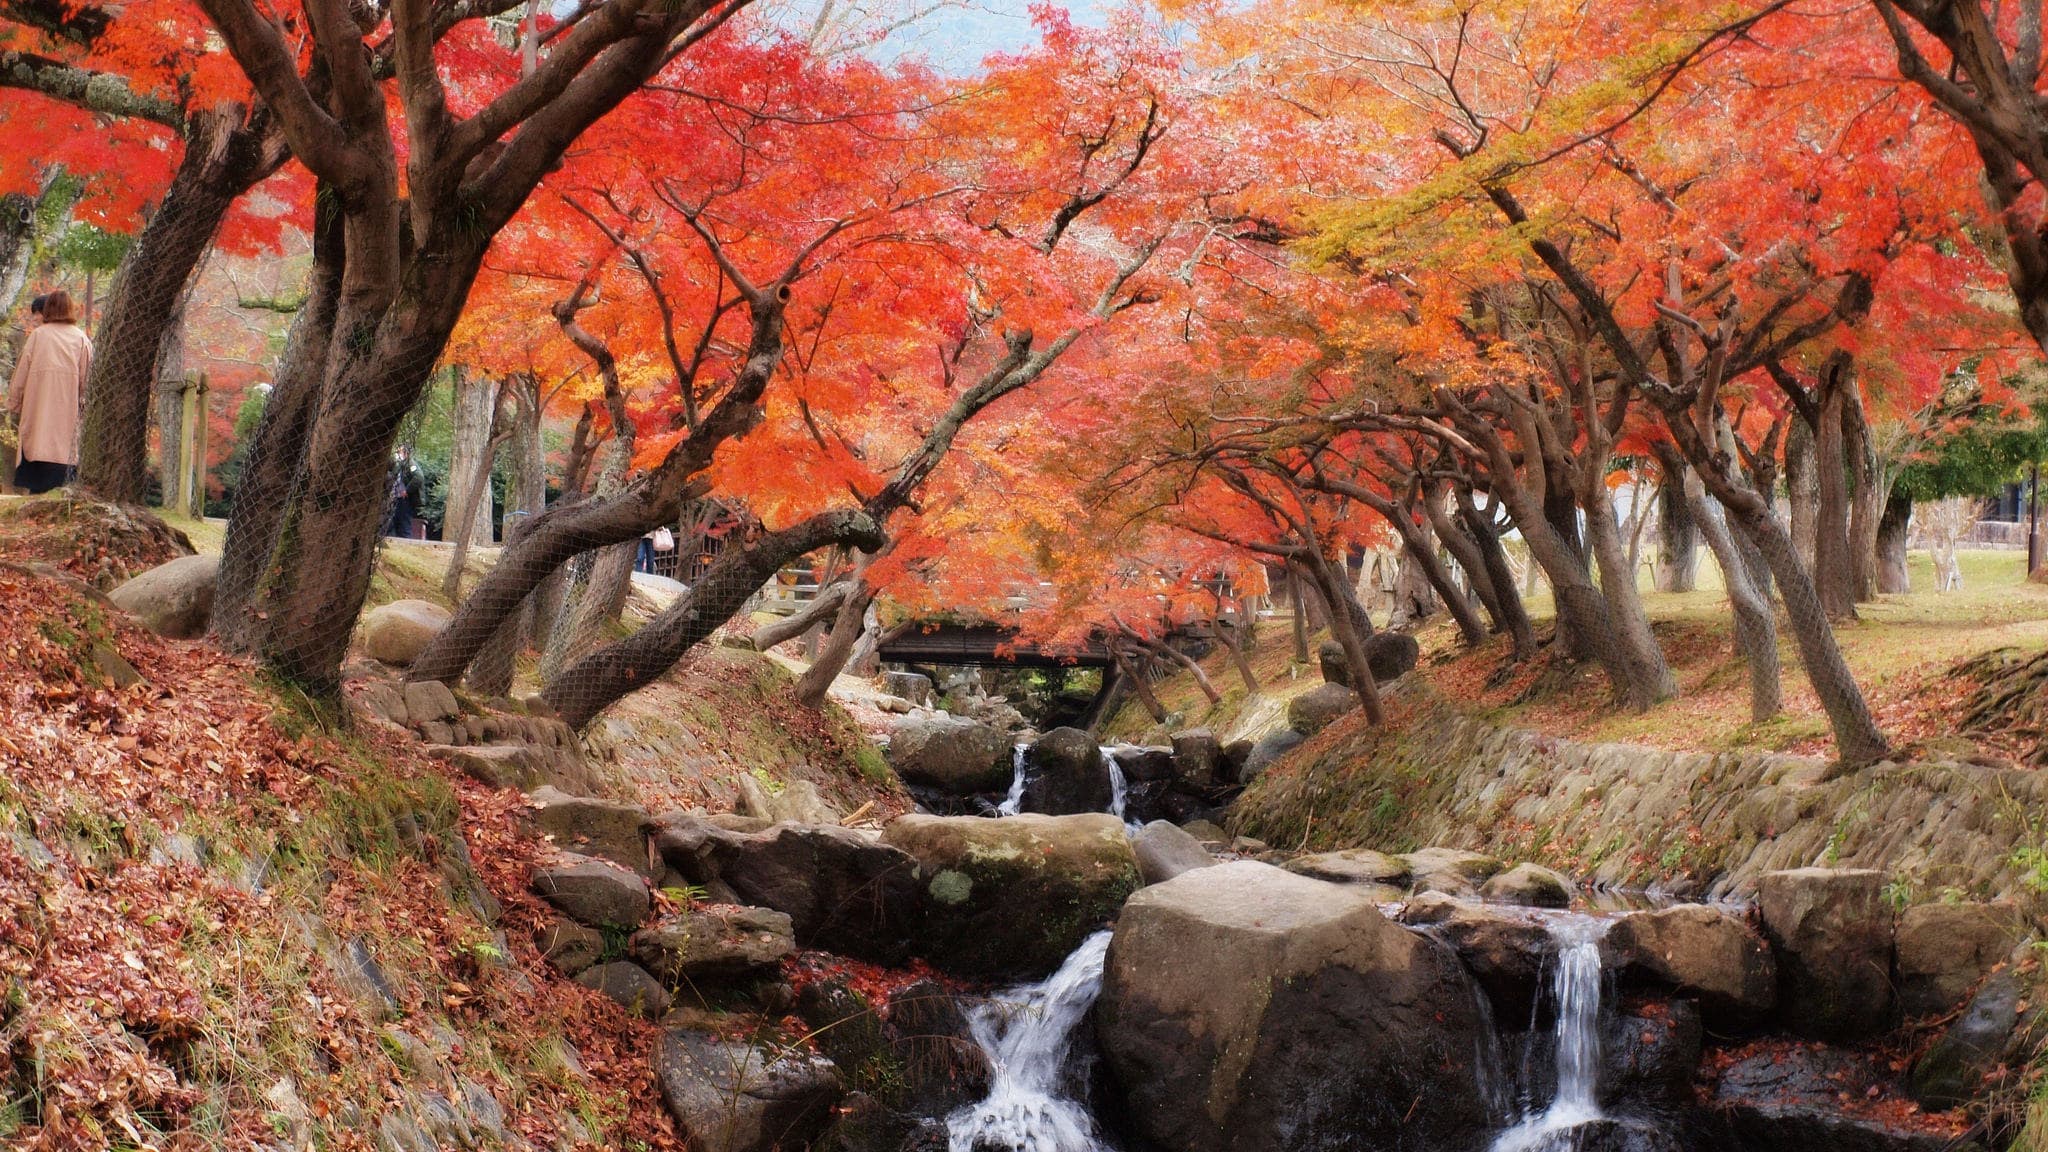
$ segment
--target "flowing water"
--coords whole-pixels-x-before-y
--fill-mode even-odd
[[[1026,784],[1026,757],[1028,745],[1020,743],[1013,747],[1013,776],[1006,797],[997,807],[998,814],[1004,816],[1018,815]]]
[[[1600,1062],[1599,1025],[1602,990],[1600,943],[1610,921],[1591,916],[1565,915],[1546,919],[1559,948],[1549,991],[1557,1011],[1554,1029],[1557,1086],[1553,1098],[1543,1110],[1529,1113],[1495,1139],[1490,1152],[1567,1152],[1575,1146],[1573,1130],[1603,1117],[1596,1094]]]
[[[969,1025],[974,1040],[989,1057],[993,1075],[990,1093],[980,1104],[954,1112],[947,1120],[949,1152],[1001,1149],[1005,1152],[1109,1152],[1085,1104],[1064,1094],[1063,1073],[1071,1047],[1073,1030],[1087,1014],[1098,995],[1110,931],[1090,935],[1049,979],[1002,993],[970,1012]]]
[[[1106,747],[1101,753],[1107,764],[1112,791],[1109,812],[1125,824],[1127,830],[1134,833],[1141,827],[1126,816],[1126,807],[1128,800],[1128,784],[1121,763]]]

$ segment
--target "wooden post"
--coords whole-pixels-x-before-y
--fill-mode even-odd
[[[188,381],[183,392],[183,411],[181,445],[185,450],[182,454],[181,479],[178,506],[181,511],[195,519],[202,518],[205,510],[207,443],[206,396],[209,388],[206,374],[202,371],[196,378]]]

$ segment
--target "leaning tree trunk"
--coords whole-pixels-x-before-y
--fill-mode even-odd
[[[883,536],[871,517],[859,512],[826,513],[751,542],[729,546],[689,591],[642,629],[579,660],[544,690],[543,700],[569,726],[580,729],[607,706],[668,671],[685,654],[730,619],[775,572],[801,556],[831,544],[856,545],[872,552],[883,546]]]
[[[1700,435],[1688,410],[1663,408],[1664,420],[1711,494],[1723,505],[1736,531],[1749,537],[1763,556],[1779,586],[1807,676],[1830,721],[1838,751],[1845,765],[1858,767],[1877,762],[1890,753],[1889,744],[1875,722],[1835,639],[1833,628],[1812,577],[1798,555],[1793,539],[1772,511],[1767,500],[1743,483],[1734,473],[1726,455],[1711,451],[1711,444]]]
[[[842,580],[824,587],[801,611],[760,626],[753,634],[752,643],[757,651],[766,651],[786,641],[803,635],[830,618],[837,618],[852,586],[848,581]]]
[[[159,353],[165,335],[177,323],[179,300],[236,198],[250,185],[250,166],[232,164],[226,154],[237,134],[226,117],[198,115],[169,188],[122,259],[112,303],[96,333],[96,354],[88,377],[81,429],[80,482],[105,500],[140,504],[147,485],[147,432]]]
[[[1588,540],[1600,566],[1600,585],[1615,635],[1632,673],[1630,700],[1639,708],[1677,696],[1677,684],[1648,620],[1614,515],[1611,497],[1602,479],[1596,477],[1589,487],[1585,519]]]
[[[1819,515],[1820,483],[1815,456],[1814,430],[1807,420],[1795,413],[1790,420],[1784,444],[1784,474],[1790,518],[1790,537],[1803,564],[1812,571],[1816,560]],[[1759,493],[1769,498],[1770,492],[1759,488]]]
[[[1534,630],[1516,580],[1489,514],[1480,512],[1468,489],[1458,488],[1451,493],[1457,504],[1457,518],[1479,559],[1479,569],[1468,568],[1468,573],[1483,570],[1495,592],[1497,600],[1495,622],[1511,635],[1514,647],[1514,658],[1518,661],[1533,657],[1536,651]],[[1444,531],[1445,525],[1439,525],[1439,534],[1447,540],[1457,539],[1458,533]]]
[[[798,680],[795,691],[796,701],[805,708],[816,709],[823,705],[833,684],[852,656],[864,629],[867,610],[873,604],[874,594],[864,583],[864,574],[875,557],[862,551],[855,556],[852,570],[841,584],[846,590],[834,615],[829,641]]]
[[[1385,722],[1384,710],[1372,675],[1364,640],[1372,634],[1369,620],[1351,592],[1349,584],[1339,575],[1327,559],[1313,552],[1298,561],[1314,582],[1330,607],[1330,628],[1344,653],[1353,689],[1372,727],[1382,727]]]
[[[1745,663],[1749,679],[1752,721],[1760,723],[1777,715],[1782,707],[1782,677],[1775,618],[1769,600],[1750,578],[1718,505],[1709,498],[1699,477],[1688,469],[1683,486],[1690,517],[1722,569],[1734,623],[1735,652]]]
[[[211,629],[224,648],[249,654],[259,650],[272,604],[266,592],[292,489],[303,458],[321,389],[327,351],[337,315],[344,261],[342,241],[331,198],[323,190],[315,195],[314,258],[306,299],[291,327],[283,355],[236,489],[217,578]]]
[[[1692,592],[1697,581],[1699,533],[1687,495],[1686,477],[1690,470],[1686,469],[1676,474],[1667,471],[1657,490],[1657,553],[1653,580],[1657,590],[1665,592]]]
[[[1128,657],[1121,643],[1111,639],[1107,644],[1119,676],[1119,684],[1128,685],[1131,693],[1137,697],[1154,723],[1164,725],[1168,719],[1168,714],[1144,677],[1142,668]]]
[[[1903,594],[1911,591],[1908,557],[1908,540],[1913,501],[1910,497],[1899,493],[1895,487],[1885,504],[1877,529],[1875,551],[1877,562],[1878,591],[1887,594]]]
[[[1854,572],[1850,526],[1850,498],[1843,426],[1843,388],[1840,384],[1825,387],[1814,444],[1819,493],[1813,575],[1822,603],[1830,619],[1840,621],[1856,619]]]

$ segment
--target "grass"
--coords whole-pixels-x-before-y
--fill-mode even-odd
[[[1645,607],[1681,687],[1678,697],[1640,713],[1613,705],[1598,669],[1553,667],[1545,659],[1526,669],[1506,667],[1507,645],[1497,638],[1475,651],[1463,650],[1451,621],[1441,616],[1415,633],[1423,645],[1422,672],[1443,694],[1492,719],[1560,736],[1710,752],[1757,749],[1827,754],[1831,748],[1827,722],[1801,671],[1799,656],[1781,612],[1780,641],[1785,707],[1778,717],[1758,725],[1749,716],[1746,673],[1732,657],[1729,614],[1718,571],[1704,556],[1695,592],[1657,593],[1642,579]],[[1859,619],[1836,627],[1837,640],[1884,727],[1902,742],[1954,736],[1944,716],[1956,689],[1945,673],[1961,660],[2001,647],[2048,648],[2048,586],[2027,582],[2020,551],[1961,551],[1963,588],[1952,593],[1935,593],[1930,557],[1916,550],[1908,560],[1913,591],[1859,606]],[[1213,653],[1201,663],[1224,700],[1211,706],[1187,675],[1177,672],[1154,687],[1170,718],[1168,725],[1155,725],[1136,701],[1127,702],[1104,730],[1113,738],[1158,742],[1174,728],[1207,725],[1229,735],[1256,736],[1284,722],[1283,700],[1321,682],[1315,666],[1295,663],[1289,621],[1283,616],[1261,622],[1252,661],[1264,699],[1252,697],[1223,653]],[[1540,591],[1526,600],[1541,636],[1555,616],[1549,595]],[[1311,654],[1324,635],[1311,636]]]

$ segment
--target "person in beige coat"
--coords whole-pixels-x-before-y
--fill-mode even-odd
[[[78,461],[78,436],[85,385],[93,357],[92,342],[77,325],[69,294],[59,290],[45,297],[42,323],[31,332],[18,358],[7,401],[18,422],[20,462],[14,476],[14,484],[32,494],[46,492],[68,481]]]

